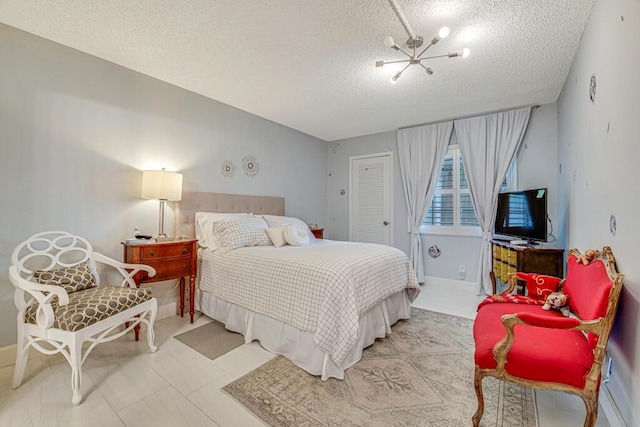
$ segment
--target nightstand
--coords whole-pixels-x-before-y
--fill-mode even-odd
[[[160,242],[137,244],[128,244],[123,242],[124,248],[124,261],[128,263],[148,265],[156,269],[156,275],[150,278],[146,272],[140,272],[134,278],[138,288],[142,284],[174,279],[180,279],[180,306],[181,316],[184,316],[185,282],[185,277],[189,276],[190,280],[189,296],[190,304],[189,310],[191,324],[194,320],[194,305],[195,283],[197,264],[197,239],[173,239]]]
[[[318,239],[323,239],[323,233],[324,229],[322,228],[319,228],[315,229],[311,229],[312,234]]]

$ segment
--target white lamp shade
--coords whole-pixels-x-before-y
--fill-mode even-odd
[[[142,185],[142,198],[149,199],[156,199],[172,201],[180,201],[182,196],[182,184],[183,178],[182,174],[173,172],[152,170],[143,170]]]

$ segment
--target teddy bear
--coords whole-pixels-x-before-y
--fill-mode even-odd
[[[588,249],[590,250],[587,250],[578,257],[576,262],[578,263],[582,263],[584,265],[588,265],[591,261],[595,259],[600,255],[599,251],[592,249]]]
[[[569,300],[569,296],[561,292],[552,292],[547,296],[545,304],[542,307],[543,310],[549,310],[553,308],[559,311],[566,317],[568,317],[570,313],[570,309],[568,304]]]

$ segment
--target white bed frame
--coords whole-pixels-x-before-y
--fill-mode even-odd
[[[363,349],[371,345],[378,338],[383,338],[391,332],[391,326],[399,320],[410,318],[410,301],[406,291],[394,294],[369,310],[361,316],[357,343],[341,365],[335,364],[329,355],[315,344],[315,334],[300,330],[292,326],[220,299],[208,292],[200,291],[199,286],[200,275],[197,276],[196,283],[195,308],[210,317],[224,324],[227,329],[243,334],[247,343],[257,339],[264,348],[274,353],[284,355],[295,364],[313,375],[320,375],[324,381],[331,377],[343,379],[345,370],[361,359]],[[255,214],[285,215],[285,199],[280,197],[254,196],[196,192],[184,192],[181,202],[177,203],[175,232],[182,236],[195,237],[195,212],[213,212],[234,213],[251,212]],[[199,261],[198,271],[201,265]]]

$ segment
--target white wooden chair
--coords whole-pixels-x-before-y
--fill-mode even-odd
[[[8,275],[15,288],[15,303],[18,309],[17,322],[17,353],[12,388],[17,388],[21,385],[30,347],[48,355],[61,353],[71,365],[72,404],[77,405],[82,401],[82,364],[97,344],[114,340],[126,334],[141,323],[147,324],[147,338],[150,351],[155,352],[153,325],[157,311],[157,303],[148,289],[136,288],[133,276],[141,271],[145,271],[151,276],[155,275],[155,269],[145,265],[122,263],[94,252],[90,243],[84,238],[65,232],[47,231],[35,235],[18,245],[12,255]],[[101,286],[96,263],[101,263],[114,268],[119,274],[117,281],[121,280],[118,286]],[[92,343],[83,350],[83,345],[86,341]]]

